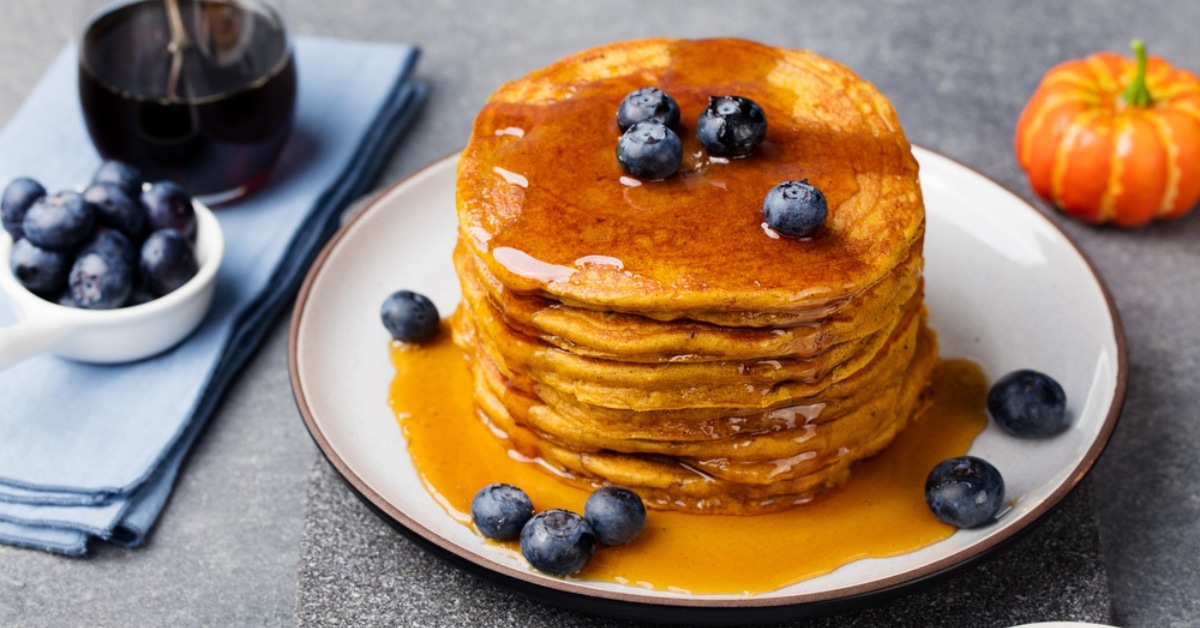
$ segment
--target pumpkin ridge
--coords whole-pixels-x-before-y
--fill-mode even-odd
[[[1111,164],[1114,119],[1110,110],[1101,108],[1093,108],[1081,113],[1075,120],[1076,133],[1063,140],[1069,151],[1065,155],[1060,183],[1061,187],[1057,192],[1058,205],[1065,210],[1079,215],[1086,220],[1096,220],[1097,204],[1107,188],[1107,177]]]
[[[1157,86],[1156,100],[1168,105],[1174,105],[1179,100],[1191,97],[1200,97],[1200,80],[1195,80],[1188,82],[1183,82],[1179,80]]]
[[[1100,95],[1110,96],[1120,91],[1119,76],[1119,66],[1115,68],[1108,62],[1115,60],[1111,57],[1116,57],[1115,61],[1120,62],[1120,58],[1110,53],[1106,55],[1096,55],[1087,58],[1086,62],[1091,70],[1094,78],[1095,89]]]
[[[1018,123],[1017,146],[1019,163],[1028,170],[1031,164],[1034,147],[1033,139],[1039,135],[1042,127],[1048,116],[1050,110],[1067,101],[1067,96],[1059,93],[1055,92],[1045,94],[1037,104],[1031,103],[1022,114]]]
[[[1123,152],[1127,155],[1129,151],[1122,151],[1122,143],[1130,144],[1133,140],[1129,137],[1132,132],[1132,125],[1126,116],[1117,116],[1114,120],[1114,132],[1113,153],[1106,192],[1102,197],[1097,217],[1097,222],[1106,222],[1113,219],[1117,200],[1123,192],[1123,187],[1121,182],[1124,171],[1124,163]]]
[[[1166,184],[1161,203],[1155,214],[1156,217],[1161,217],[1171,212],[1174,206],[1178,193],[1181,171],[1179,161],[1179,148],[1175,140],[1173,131],[1160,114],[1153,112],[1148,112],[1147,119],[1151,122],[1161,146],[1166,153]]]
[[[1092,71],[1088,68],[1066,70],[1063,74],[1046,79],[1041,82],[1039,89],[1044,90],[1053,90],[1095,92],[1097,84]]]
[[[1053,135],[1054,141],[1031,142],[1027,144],[1029,151],[1026,156],[1027,162],[1024,166],[1027,172],[1032,175],[1031,182],[1040,195],[1052,198],[1053,178],[1053,167],[1058,158],[1058,150],[1061,145],[1061,136],[1069,127],[1071,119],[1080,111],[1085,111],[1090,109],[1085,103],[1081,103],[1070,94],[1052,94],[1047,100],[1047,104],[1035,112],[1039,118],[1034,130],[1041,136]]]
[[[1074,150],[1078,136],[1088,122],[1097,115],[1095,109],[1086,109],[1077,112],[1067,124],[1067,127],[1060,140],[1056,150],[1050,182],[1051,188],[1051,197],[1055,204],[1063,206],[1063,187],[1068,167],[1071,162],[1070,154]]]

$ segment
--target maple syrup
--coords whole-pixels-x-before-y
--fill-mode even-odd
[[[894,556],[920,549],[949,537],[955,529],[935,519],[924,502],[924,482],[929,471],[938,461],[965,453],[986,424],[984,405],[988,384],[978,366],[967,360],[943,360],[938,364],[931,382],[932,403],[918,421],[899,435],[884,452],[857,465],[846,485],[804,505],[782,512],[750,516],[710,515],[650,510],[643,535],[629,545],[600,548],[578,578],[654,589],[696,593],[754,594],[769,591],[824,574],[861,558]],[[477,418],[471,394],[471,375],[462,350],[453,343],[445,325],[439,337],[423,346],[392,343],[391,356],[396,372],[388,396],[422,482],[451,518],[470,526],[470,503],[476,491],[488,483],[505,482],[519,486],[531,496],[536,509],[565,508],[581,513],[588,492],[558,481],[543,462],[519,455]],[[495,543],[497,551],[519,552],[515,543]]]

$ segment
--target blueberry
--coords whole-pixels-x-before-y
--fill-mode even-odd
[[[925,490],[926,502],[936,517],[943,522],[962,528],[976,527],[993,520],[1003,506],[1005,491],[1004,481],[999,471],[989,462],[973,456],[964,456],[945,460],[936,465],[927,478]]]
[[[69,250],[83,243],[91,234],[94,222],[93,210],[83,199],[81,195],[72,191],[64,191],[45,196],[35,201],[25,214],[22,224],[25,237],[41,248],[64,251]]]
[[[100,165],[93,175],[92,183],[112,183],[120,186],[131,196],[136,197],[140,195],[144,181],[144,176],[138,168],[125,162],[114,160],[107,160]]]
[[[139,265],[142,280],[154,295],[160,296],[170,293],[184,284],[196,274],[198,265],[191,243],[182,233],[173,229],[160,229],[150,234],[141,247]]]
[[[654,121],[646,121],[632,125],[620,138],[616,152],[618,161],[626,174],[643,179],[658,180],[665,179],[678,172],[682,159],[682,142],[676,133],[661,123]]]
[[[597,538],[590,525],[579,514],[559,509],[552,509],[536,514],[526,523],[520,534],[520,545],[523,556],[537,570],[554,575],[569,575],[577,573],[585,567],[595,552],[597,545]]]
[[[140,272],[134,274],[134,285],[126,306],[134,306],[143,304],[154,300],[156,296],[142,278]]]
[[[119,256],[108,251],[92,250],[80,254],[76,259],[69,274],[69,287],[76,307],[93,310],[118,308],[124,306],[132,291],[133,281],[133,269]]]
[[[96,251],[118,255],[131,268],[137,268],[139,257],[139,253],[130,240],[120,231],[113,229],[101,229],[85,244],[80,253]]]
[[[152,184],[141,192],[140,199],[146,210],[149,230],[173,229],[182,233],[190,240],[194,240],[196,228],[196,219],[191,196],[179,185],[170,181],[159,181]]]
[[[383,324],[395,340],[411,343],[420,343],[431,339],[437,334],[440,324],[440,317],[436,306],[424,295],[407,290],[399,290],[386,298],[381,308],[381,317]]]
[[[1028,438],[1044,437],[1056,434],[1066,428],[1065,393],[1060,384],[1049,376],[1034,370],[1024,369],[1012,372],[999,379],[990,389],[987,398],[987,409],[998,425],[1011,435]]]
[[[471,507],[472,521],[481,534],[489,538],[499,540],[513,540],[518,538],[524,525],[535,514],[532,502],[526,493],[517,487],[507,484],[497,483],[486,486],[478,491],[473,499]]]
[[[623,132],[636,123],[649,120],[653,120],[672,128],[676,128],[680,120],[680,111],[677,103],[673,98],[658,88],[650,87],[643,87],[632,92],[623,99],[618,108],[617,115],[618,128]]]
[[[4,228],[12,237],[14,241],[22,238],[24,234],[22,224],[25,215],[34,202],[46,195],[46,189],[35,180],[27,177],[18,177],[10,182],[6,187],[0,200],[0,219]]]
[[[133,240],[140,241],[146,221],[147,214],[138,196],[131,195],[119,184],[108,182],[99,182],[91,185],[82,192],[84,200],[91,205],[98,221],[102,224],[119,230]]]
[[[821,191],[805,179],[800,181],[791,180],[778,184],[769,191],[762,204],[762,214],[768,226],[776,232],[796,238],[809,238],[817,233],[826,219],[828,211],[827,201]]]
[[[764,140],[767,129],[767,122],[765,114],[759,105],[749,99],[738,96],[710,97],[709,103],[700,115],[697,126],[697,134],[700,141],[710,153],[720,156],[738,157],[747,155]]]
[[[22,285],[30,291],[45,297],[59,293],[66,287],[68,274],[70,270],[73,257],[68,253],[43,249],[22,238],[15,242],[11,250],[9,262],[13,274]]]
[[[600,541],[607,546],[611,546],[629,543],[637,537],[644,527],[646,519],[646,510],[640,497],[634,492],[624,488],[608,486],[598,489],[589,496],[585,504],[584,515],[586,520],[593,529]]]

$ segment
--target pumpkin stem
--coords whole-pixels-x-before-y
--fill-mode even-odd
[[[1127,105],[1138,107],[1147,107],[1153,101],[1146,85],[1146,78],[1147,56],[1144,42],[1139,39],[1134,39],[1131,44],[1136,60],[1136,73],[1134,79],[1123,93],[1122,97]]]

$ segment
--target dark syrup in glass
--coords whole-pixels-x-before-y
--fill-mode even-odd
[[[291,49],[280,17],[219,0],[177,0],[183,25],[191,43],[176,54],[170,53],[171,29],[164,0],[138,0],[97,16],[86,28],[80,46],[79,93],[89,133],[101,156],[137,164],[149,180],[174,179],[196,196],[227,195],[234,198],[259,186],[268,175],[285,142],[292,124],[296,94],[296,74]]]

